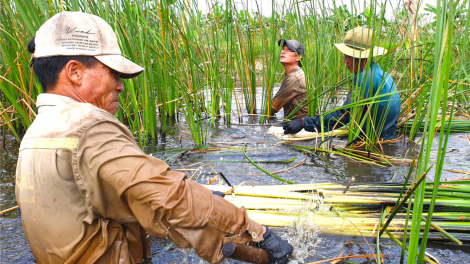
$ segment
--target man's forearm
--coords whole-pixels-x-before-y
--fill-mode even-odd
[[[339,128],[343,126],[348,123],[350,118],[349,114],[350,113],[343,109],[342,110],[338,110],[326,115],[323,119],[324,132],[330,131],[335,128]],[[306,131],[315,132],[321,132],[321,120],[319,115],[316,116],[304,118],[303,126]]]
[[[224,243],[231,242],[244,244],[251,240],[255,242],[262,241],[265,230],[262,226],[248,218],[245,208],[238,208],[223,198],[213,195],[210,190],[191,180],[186,179],[181,182],[178,191],[169,193],[169,196],[165,196],[158,184],[146,183],[140,183],[126,191],[126,198],[138,221],[150,235],[159,238],[169,237],[178,245],[182,247],[193,247],[198,255],[211,263],[220,262],[223,258],[221,250]]]
[[[275,112],[273,113],[276,113],[282,109],[282,108],[286,103],[287,102],[276,100],[278,99],[273,99],[271,107],[272,111],[274,110]]]

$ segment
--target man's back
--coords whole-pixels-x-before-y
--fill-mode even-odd
[[[120,208],[119,213],[128,224],[121,225],[117,221],[101,217],[91,203],[90,196],[99,195],[95,193],[90,193],[78,168],[77,150],[82,134],[90,127],[98,122],[110,122],[120,125],[113,115],[90,104],[80,103],[70,98],[51,94],[43,94],[38,97],[39,114],[27,132],[21,144],[17,170],[16,196],[21,209],[23,225],[28,240],[38,263],[106,263],[130,263],[142,261],[144,253],[143,249],[148,242],[142,241],[141,236],[142,231],[128,207],[117,199],[113,207]],[[142,246],[129,254],[128,246],[137,244]],[[107,251],[112,247],[122,248],[122,250]]]
[[[370,105],[371,108],[370,115],[375,122],[374,127],[381,132],[380,137],[387,140],[395,138],[396,128],[398,124],[398,119],[400,112],[400,98],[397,92],[397,88],[391,76],[380,68],[378,64],[372,61],[368,70],[364,69],[354,77],[354,84],[355,88],[362,91],[357,91],[358,99],[366,98],[394,93],[394,94],[378,98],[376,103]],[[348,104],[352,101],[348,98],[344,104]],[[370,90],[371,81],[374,89]],[[366,131],[366,124],[362,130]]]

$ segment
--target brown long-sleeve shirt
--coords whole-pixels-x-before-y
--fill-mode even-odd
[[[307,96],[305,79],[305,75],[302,69],[298,66],[295,66],[289,74],[285,74],[285,78],[279,90],[272,100],[272,113],[276,113],[282,108],[284,108],[284,117],[287,117],[297,107],[303,105],[307,103]],[[291,119],[295,119],[299,118],[308,117],[308,109],[307,105],[299,110]]]
[[[257,242],[263,240],[262,226],[249,219],[244,208],[238,208],[201,185],[186,178],[182,173],[171,171],[166,163],[143,152],[136,143],[131,132],[111,114],[90,104],[77,102],[71,98],[50,94],[40,94],[37,101],[39,114],[27,132],[21,144],[16,173],[16,197],[21,210],[23,227],[37,263],[86,263],[131,264],[137,263],[150,256],[150,247],[148,234],[157,238],[170,238],[180,247],[193,247],[198,255],[210,262],[220,262],[223,258],[221,247],[225,242],[245,243],[251,240]]]

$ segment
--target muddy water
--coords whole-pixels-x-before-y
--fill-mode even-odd
[[[233,186],[247,181],[257,185],[267,185],[280,184],[280,182],[266,175],[255,175],[261,172],[249,163],[232,162],[245,160],[240,148],[243,142],[249,142],[247,154],[254,160],[265,160],[278,161],[298,157],[292,163],[261,163],[262,167],[269,171],[276,171],[292,167],[304,159],[305,155],[284,144],[274,145],[280,141],[267,134],[267,126],[250,126],[251,119],[245,116],[242,124],[225,125],[222,119],[209,129],[208,142],[214,142],[218,150],[189,153],[178,159],[172,158],[167,162],[175,169],[186,169],[189,175],[193,174],[196,181],[206,183],[215,176],[209,165],[194,174],[195,169],[205,164],[211,164],[216,172],[222,172]],[[313,231],[289,228],[281,228],[276,230],[297,247],[297,259],[293,262],[311,262],[336,257],[345,251],[343,255],[352,254],[370,254],[370,250],[362,237],[350,236],[334,236],[321,233],[321,230]],[[0,263],[34,263],[34,259],[24,235],[20,219],[15,210],[0,217]],[[341,156],[328,156],[324,158],[347,180],[354,176],[357,182],[402,182],[407,171],[407,165],[399,165],[395,167],[381,167],[365,164],[359,164]],[[5,146],[1,145],[0,211],[16,205],[14,193],[15,168],[19,144],[12,136],[8,135],[0,140]],[[345,182],[341,179],[337,179],[333,172],[320,160],[309,156],[302,165],[283,173],[277,175],[295,183]],[[182,132],[189,132],[184,122],[173,124],[165,139],[150,141],[144,148],[145,152],[161,159],[165,159],[175,154],[172,149],[193,147],[191,138],[184,134],[180,143]],[[189,250],[182,250],[174,245],[170,245],[171,241],[152,239],[153,263],[183,262],[194,263],[203,263]],[[449,143],[446,168],[470,172],[469,144],[463,134],[452,134]],[[430,243],[428,251],[443,263],[466,263],[470,256],[469,245],[462,246],[440,243]],[[382,252],[389,255],[385,263],[399,263],[400,250],[393,241],[381,239]],[[412,145],[402,141],[394,145],[386,146],[385,153],[399,157],[412,157]],[[453,179],[462,178],[464,174],[444,171],[442,178]],[[355,263],[373,263],[372,259],[354,259]],[[335,139],[331,144],[342,145],[347,142],[342,139]],[[297,144],[313,146],[316,141],[308,141]],[[374,249],[372,239],[367,239]],[[430,172],[429,181],[434,177]],[[308,237],[305,232],[313,232]],[[241,144],[232,144],[237,141]]]

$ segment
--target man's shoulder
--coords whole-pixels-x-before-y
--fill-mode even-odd
[[[375,77],[375,81],[378,82],[382,83],[384,78],[386,83],[394,83],[394,81],[391,75],[390,75],[385,71],[381,68],[380,68],[378,64],[376,64]]]
[[[93,105],[86,103],[75,102],[53,105],[44,105],[39,108],[39,113],[31,126],[27,131],[26,136],[37,137],[59,137],[68,136],[79,137],[83,132],[100,123],[108,123],[112,124],[117,128],[121,130],[125,129],[125,126],[113,115]]]
[[[301,69],[297,71],[295,75],[297,78],[305,78],[305,74],[303,70]]]
[[[297,79],[297,82],[298,80],[300,86],[304,88],[305,88],[305,75],[304,71],[300,68],[293,76],[293,78]]]
[[[113,115],[108,112],[93,105],[88,103],[75,102],[67,104],[64,108],[64,112],[62,114],[68,115],[77,119],[82,120],[86,120],[98,122],[103,121],[107,121],[115,123],[120,123],[120,121]]]
[[[292,76],[301,76],[305,75],[304,71],[303,70],[300,66],[296,66],[292,71]]]
[[[375,67],[373,69],[375,73],[375,76],[379,77],[383,77],[387,75],[388,75],[378,64],[374,62],[373,66]]]
[[[115,116],[104,110],[92,104],[88,103],[80,102],[72,98],[55,94],[45,93],[39,95],[37,99],[37,105],[40,116],[50,118],[57,118],[61,119],[65,118],[68,121],[89,119],[104,120],[114,121],[119,122]]]

